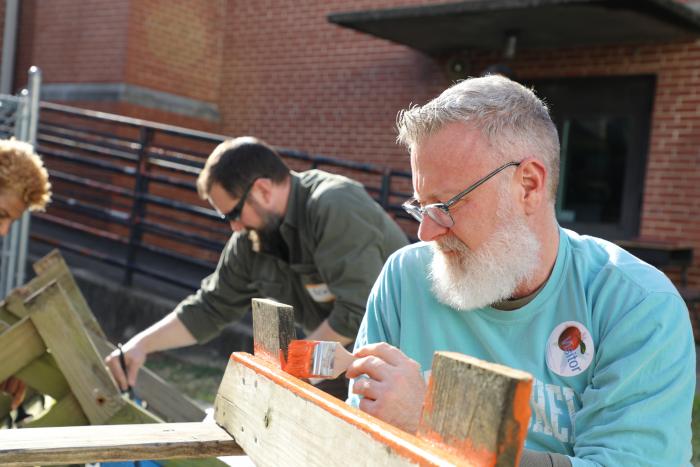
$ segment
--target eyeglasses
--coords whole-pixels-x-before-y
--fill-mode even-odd
[[[251,189],[258,178],[252,180],[244,191],[238,203],[227,213],[220,214],[221,218],[229,222],[235,222],[239,221],[245,203],[248,195]]]
[[[521,162],[513,161],[499,167],[464,190],[446,202],[444,203],[436,203],[421,207],[414,198],[403,203],[402,208],[419,222],[422,222],[426,214],[434,221],[442,227],[449,228],[454,225],[454,220],[449,212],[449,208],[471,192],[502,171],[511,166],[519,166]]]

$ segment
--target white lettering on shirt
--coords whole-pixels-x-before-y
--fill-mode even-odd
[[[535,433],[541,433],[552,436],[563,443],[573,443],[575,439],[575,415],[577,408],[575,391],[570,387],[546,384],[535,378],[531,395],[531,406],[533,414],[530,424],[529,431]]]

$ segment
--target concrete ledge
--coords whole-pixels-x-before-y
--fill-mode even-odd
[[[109,102],[123,102],[140,106],[207,120],[215,122],[220,122],[220,116],[217,105],[204,101],[185,97],[170,93],[164,92],[141,86],[124,83],[50,83],[42,85],[40,99],[54,101],[86,101]]]

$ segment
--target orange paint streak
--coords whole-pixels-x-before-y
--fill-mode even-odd
[[[458,439],[451,438],[445,439],[438,433],[431,430],[421,432],[422,437],[430,441],[436,445],[455,455],[468,460],[473,466],[484,467],[491,467],[495,465],[499,454],[488,450],[488,448],[475,446],[470,439]]]
[[[279,368],[284,362],[284,356],[282,350],[276,350],[273,352],[262,345],[254,341],[254,352],[255,356],[265,360],[274,364]]]
[[[346,404],[342,401],[333,397],[314,387],[282,371],[266,359],[262,359],[243,352],[236,352],[231,354],[230,359],[234,362],[246,366],[261,376],[290,391],[299,397],[321,408],[336,417],[352,425],[386,446],[394,453],[419,465],[430,466],[459,465],[472,465],[468,462],[465,464],[465,459],[414,435],[409,434],[399,429]]]
[[[420,435],[423,439],[428,440],[435,445],[471,462],[476,466],[492,466],[496,464],[497,454],[486,449],[477,447],[468,439],[458,439],[454,438],[444,439],[441,434],[431,429],[427,426],[423,426],[421,418]],[[434,393],[435,389],[434,380],[431,376],[429,381],[424,400],[423,411],[422,417],[432,413],[434,409],[433,403],[437,398]]]
[[[443,438],[441,434],[430,429],[426,426],[421,425],[419,429],[422,438],[430,441],[456,455],[467,459],[476,466],[494,466],[501,455],[506,454],[507,451],[517,450],[515,466],[519,464],[527,433],[531,412],[529,401],[532,384],[532,380],[523,380],[518,382],[514,391],[512,417],[505,431],[504,436],[494,453],[486,447],[474,445],[470,439]],[[431,377],[427,388],[423,410],[423,414],[431,414],[434,410],[433,401],[438,399],[433,395],[435,388]]]
[[[311,373],[314,351],[315,347],[318,345],[318,341],[300,340],[295,340],[290,342],[288,349],[288,360],[282,365],[282,369],[286,372],[298,378],[302,378],[306,379],[314,377]]]
[[[528,432],[528,427],[531,415],[530,399],[532,386],[532,379],[519,382],[515,389],[513,401],[513,419],[516,425],[511,433],[516,437],[510,444],[516,443],[519,448],[516,458],[516,465],[519,464],[523,446]],[[506,446],[500,446],[501,450]]]

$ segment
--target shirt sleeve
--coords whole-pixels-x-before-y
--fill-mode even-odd
[[[384,227],[387,223],[386,214],[366,193],[362,187],[347,186],[328,190],[316,199],[312,210],[315,214],[313,220],[313,229],[316,242],[314,261],[321,276],[335,297],[334,305],[328,318],[329,324],[333,330],[344,336],[353,337],[357,334],[365,309],[368,294],[383,265],[384,261],[392,251],[387,251]]]
[[[239,248],[241,240],[235,233],[230,239],[222,252],[215,271],[201,282],[200,289],[182,301],[175,309],[178,318],[186,327],[199,343],[206,342],[217,336],[226,325],[243,317],[250,308],[251,299],[256,296],[256,291],[250,285],[250,281],[245,271],[246,258],[243,253],[246,248]]]
[[[675,294],[663,292],[651,294],[639,304],[620,316],[615,316],[615,312],[598,306],[594,312],[607,313],[602,319],[605,324],[598,346],[593,377],[582,395],[582,407],[575,417],[576,436],[572,467],[606,466],[615,465],[653,466],[688,465],[691,455],[691,416],[695,385],[695,349],[687,310],[681,298]]]

